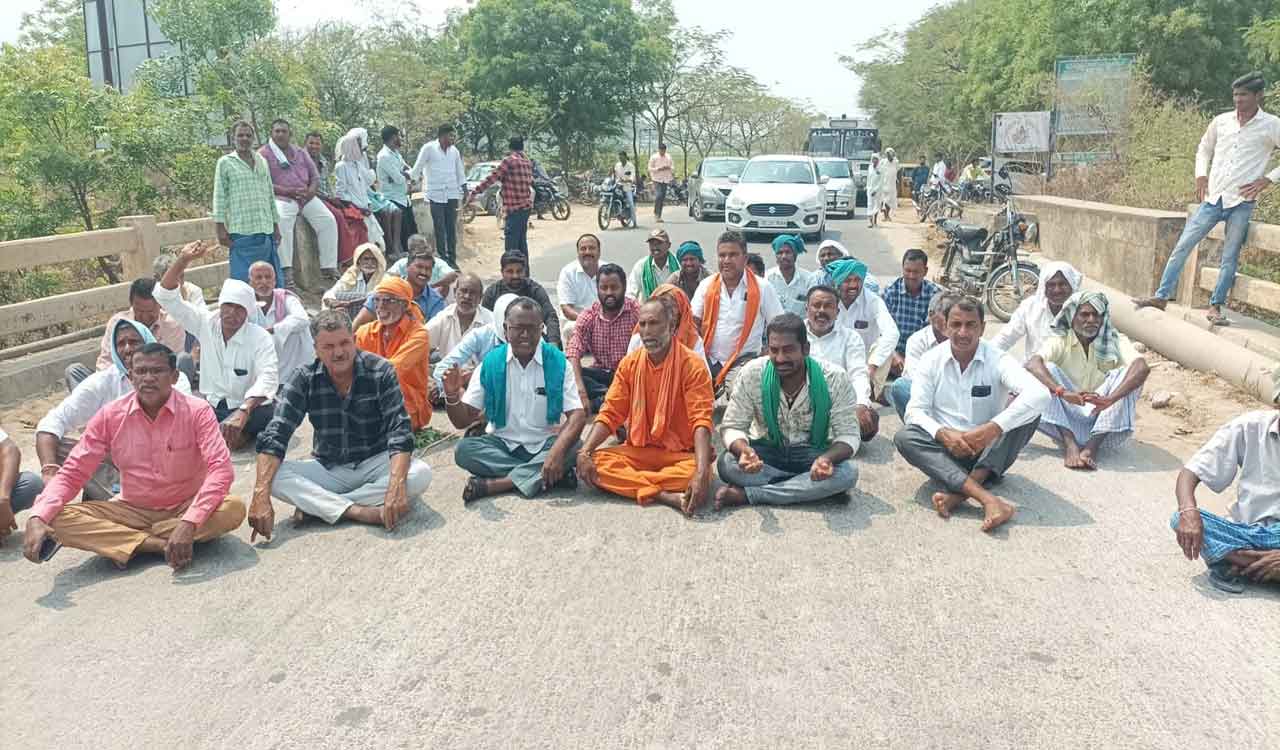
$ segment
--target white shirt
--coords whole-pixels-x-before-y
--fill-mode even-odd
[[[786,282],[780,269],[776,266],[766,270],[765,279],[773,288],[784,310],[805,317],[808,290],[820,282],[821,274],[796,267],[791,283]]]
[[[905,358],[902,376],[907,378],[916,369],[921,358],[928,352],[941,343],[945,343],[946,339],[939,343],[934,332],[932,324],[926,324],[926,326],[917,331],[908,338],[905,348]]]
[[[362,163],[342,161],[335,166],[335,197],[347,201],[364,210],[369,210],[370,206],[368,194],[372,184],[372,172]]]
[[[447,355],[461,340],[468,332],[492,324],[494,319],[491,311],[477,304],[471,325],[464,330],[458,315],[456,302],[447,306],[426,324],[431,348],[440,352],[442,356]]]
[[[557,291],[557,298],[560,305],[568,304],[574,306],[580,313],[592,305],[598,298],[596,279],[586,274],[577,260],[563,267],[558,276]]]
[[[441,151],[438,139],[424,144],[420,150],[410,174],[411,179],[422,180],[422,191],[430,202],[443,203],[453,200],[460,200],[465,182],[465,170],[460,152],[456,145],[451,145],[447,152]]]
[[[634,164],[628,161],[625,165],[620,161],[615,164],[614,171],[615,180],[623,184],[628,191],[634,189]]]
[[[658,152],[654,152],[651,156],[648,163],[648,172],[652,180],[656,183],[664,183],[669,184],[673,182],[674,178],[674,164],[672,156],[669,153],[665,156]]]
[[[1050,311],[1047,304],[1039,304],[1035,297],[1022,300],[1009,320],[990,343],[996,348],[1009,353],[1019,340],[1026,339],[1021,359],[1024,363],[1039,350],[1050,333],[1056,314]]]
[[[1212,204],[1222,200],[1223,208],[1230,208],[1245,201],[1238,189],[1262,176],[1274,150],[1280,147],[1280,118],[1259,109],[1255,116],[1241,126],[1234,110],[1221,114],[1211,121],[1199,144],[1196,157],[1195,177],[1209,176],[1209,185],[1205,200]],[[1274,183],[1280,181],[1280,166],[1265,175]]]
[[[644,257],[640,258],[633,266],[627,280],[627,295],[638,302],[643,302],[647,300],[647,296],[643,296],[643,290],[642,285],[645,266],[652,263],[652,256],[646,253]],[[663,284],[672,272],[665,267],[659,268],[655,267],[655,275],[658,285]],[[668,250],[670,258],[674,259],[675,255]],[[679,271],[678,262],[675,273]],[[697,311],[695,307],[695,316]]]
[[[747,269],[734,290],[730,292],[726,283],[720,283],[720,303],[714,338],[708,356],[711,362],[727,365],[746,322],[747,298]],[[776,293],[770,284],[758,279],[758,285],[761,297],[756,318],[751,324],[750,331],[741,354],[758,353],[761,349],[764,329],[771,320],[784,312]],[[720,274],[713,274],[699,284],[691,304],[694,316],[701,320],[704,308],[707,291],[712,281],[718,278]]]
[[[947,169],[945,161],[940,160],[934,164],[931,174],[930,181],[930,185],[934,186],[940,183],[946,183],[946,173]]]
[[[840,309],[836,325],[845,326],[859,334],[868,352],[868,364],[881,367],[890,359],[896,349],[900,334],[898,327],[882,298],[875,294],[869,294],[864,291],[846,308],[842,300],[839,304]]]
[[[865,347],[860,337],[851,330],[837,324],[824,336],[818,336],[806,325],[810,347],[810,356],[838,367],[847,373],[853,385],[857,404],[872,407],[871,392]]]
[[[924,356],[912,376],[911,397],[905,412],[906,423],[920,426],[935,438],[943,427],[966,432],[988,422],[994,422],[1006,433],[1036,419],[1050,403],[1050,392],[1014,358],[982,341],[967,369],[962,372],[950,345],[936,347]],[[1009,394],[1017,392],[1017,397],[1009,404]]]
[[[521,447],[533,454],[540,452],[547,439],[559,433],[562,424],[548,424],[546,417],[547,401],[540,342],[527,366],[523,368],[508,347],[506,395],[507,415],[505,428],[498,430],[490,420],[485,432],[498,436],[512,450]],[[472,376],[462,398],[463,402],[477,409],[484,410],[483,360]],[[566,363],[562,387],[564,413],[583,408],[577,389],[573,368]],[[537,389],[544,389],[544,394],[538,394]]]
[[[1224,425],[1184,466],[1215,492],[1224,492],[1239,473],[1236,502],[1230,506],[1231,519],[1239,523],[1272,526],[1280,522],[1280,412],[1270,409],[1243,414]]]
[[[251,398],[261,397],[268,401],[273,400],[279,385],[278,360],[272,335],[250,319],[228,340],[224,341],[219,313],[195,306],[182,299],[177,289],[169,290],[157,283],[153,295],[160,305],[189,332],[197,337],[201,348],[200,375],[201,390],[210,404],[216,406],[225,399],[229,408],[235,409]]]
[[[271,335],[277,356],[278,373],[282,382],[299,366],[312,363],[316,358],[314,343],[310,330],[310,319],[301,301],[294,294],[285,295],[285,318],[277,323],[274,312],[269,308],[265,311],[259,306],[250,320],[265,329],[272,328]]]
[[[36,432],[48,433],[60,439],[72,432],[83,430],[92,416],[109,403],[133,392],[133,386],[127,375],[119,372],[113,364],[111,368],[97,371],[84,380],[65,398],[48,412],[37,424]],[[184,373],[180,373],[175,389],[186,395],[191,395],[190,383]]]

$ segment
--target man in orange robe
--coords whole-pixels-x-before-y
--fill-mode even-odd
[[[687,346],[674,340],[672,299],[668,296],[649,300],[640,308],[638,328],[643,347],[627,355],[619,364],[611,386],[576,462],[580,478],[601,489],[636,500],[643,506],[655,501],[691,515],[707,500],[714,458],[711,442],[713,398],[710,376],[703,360]],[[626,443],[612,448],[599,447],[625,423],[627,427]]]
[[[430,346],[422,312],[413,299],[413,291],[409,282],[397,277],[387,276],[375,287],[373,299],[377,319],[361,326],[354,335],[359,349],[381,356],[390,361],[395,368],[412,427],[416,431],[427,425],[432,414],[429,396]]]

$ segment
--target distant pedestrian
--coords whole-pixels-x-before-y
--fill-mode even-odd
[[[615,165],[613,171],[614,181],[622,187],[627,203],[632,226],[638,225],[635,209],[636,176],[635,165],[628,160],[628,154],[624,151],[619,151],[619,160]]]
[[[249,265],[259,260],[271,263],[277,272],[277,278],[283,278],[278,252],[281,236],[277,206],[269,168],[265,159],[253,150],[255,131],[250,123],[240,120],[231,127],[235,150],[218,159],[215,170],[212,215],[219,244],[230,249],[229,276],[247,283]]]
[[[655,190],[654,216],[657,222],[663,222],[662,216],[666,195],[674,181],[674,166],[672,157],[667,153],[667,147],[665,143],[659,143],[657,152],[650,157],[648,165],[649,178],[653,181]]]
[[[873,153],[867,173],[865,190],[867,197],[869,228],[875,228],[879,217],[882,198],[882,192],[884,188],[884,176],[882,172],[880,156]]]
[[[481,183],[473,188],[467,198],[468,202],[484,192],[495,182],[501,181],[502,206],[506,215],[504,248],[508,251],[516,251],[528,257],[527,229],[532,205],[532,189],[533,175],[532,164],[525,154],[523,137],[515,136],[509,142],[510,153]]]

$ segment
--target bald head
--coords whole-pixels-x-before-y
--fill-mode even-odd
[[[673,321],[675,317],[674,308],[666,295],[649,299],[639,307],[637,329],[642,342],[651,359],[655,361],[662,361],[669,351],[674,330]]]

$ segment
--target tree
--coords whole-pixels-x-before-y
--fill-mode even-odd
[[[380,78],[374,64],[382,52],[376,32],[369,32],[346,23],[322,23],[304,32],[294,32],[284,35],[285,46],[295,54],[315,96],[317,113],[324,122],[343,124],[371,124],[377,119],[385,117],[386,104]]]
[[[34,12],[23,13],[21,18],[19,41],[21,45],[30,47],[61,46],[67,47],[75,57],[83,58],[86,54],[86,43],[81,0],[43,0],[42,6]]]
[[[700,84],[724,67],[722,45],[729,33],[725,31],[709,33],[697,27],[687,28],[679,26],[669,0],[650,0],[640,6],[639,14],[643,26],[647,31],[644,42],[652,50],[653,71],[649,81],[640,89],[639,102],[644,119],[654,127],[658,142],[665,141],[668,128],[673,121],[678,120],[709,104]]]

